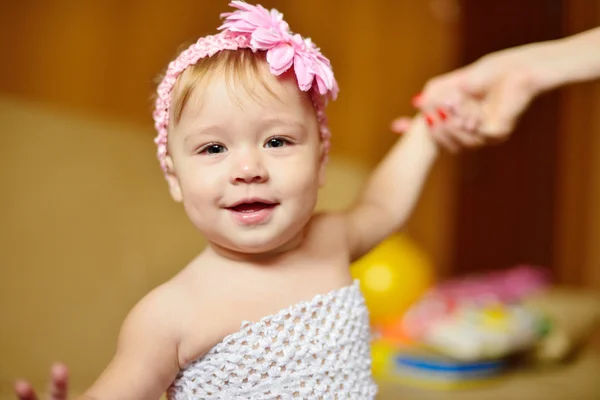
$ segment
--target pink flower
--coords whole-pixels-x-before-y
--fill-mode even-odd
[[[337,96],[339,88],[335,80],[329,60],[323,56],[318,48],[314,45],[310,39],[304,39],[298,34],[292,34],[287,23],[283,19],[283,14],[274,9],[270,11],[259,5],[255,6],[241,1],[233,1],[229,4],[238,10],[229,13],[225,13],[220,16],[226,19],[219,29],[242,35],[248,35],[250,39],[250,45],[253,50],[266,51],[266,59],[272,73],[277,76],[287,71],[293,66],[299,88],[304,91],[309,91],[314,85],[321,95],[329,94],[334,100]]]
[[[267,51],[266,58],[269,65],[272,73],[277,76],[283,73],[289,69],[294,63],[295,53],[293,47],[286,43],[279,43],[274,47]]]
[[[268,32],[271,38],[281,39],[284,35],[289,34],[289,29],[288,25],[283,19],[283,14],[273,8],[270,12],[260,5],[254,6],[241,1],[232,1],[229,5],[239,10],[237,11],[221,14],[221,18],[225,18],[225,22],[219,27],[219,30],[226,29],[232,32],[247,33],[251,34],[255,40],[259,41],[264,34]],[[260,32],[256,33],[257,29]]]

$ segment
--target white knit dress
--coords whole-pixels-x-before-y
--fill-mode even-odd
[[[168,400],[217,399],[221,400],[262,399],[348,399],[367,400],[375,398],[377,388],[371,376],[370,331],[368,312],[358,282],[356,280],[352,285],[316,296],[312,300],[298,303],[255,322],[243,322],[240,331],[226,337],[203,357],[196,360],[180,372],[167,392]]]

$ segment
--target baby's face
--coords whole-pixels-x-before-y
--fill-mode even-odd
[[[197,99],[191,98],[185,108],[177,125],[169,134],[170,156],[173,166],[173,175],[170,180],[172,196],[178,201],[182,201],[190,220],[207,238],[212,244],[230,251],[253,254],[275,252],[297,239],[313,213],[322,176],[322,147],[314,110],[306,93],[302,93],[292,78],[276,78],[267,72],[265,78],[275,95],[269,93],[261,83],[257,83],[252,97],[243,90],[233,93],[233,86],[223,78],[214,77]]]

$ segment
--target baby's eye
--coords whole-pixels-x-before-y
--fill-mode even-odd
[[[210,154],[208,155],[222,153],[226,151],[226,149],[223,145],[217,144],[211,144],[202,148],[199,152],[199,154]]]
[[[266,146],[267,147],[275,148],[279,147],[283,147],[285,145],[290,143],[289,141],[283,138],[275,137],[277,138],[272,138],[267,141]]]

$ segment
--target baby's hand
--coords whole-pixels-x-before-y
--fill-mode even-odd
[[[68,378],[68,370],[66,366],[62,364],[55,364],[51,367],[50,378],[50,382],[48,386],[47,393],[44,400],[67,400]],[[25,380],[20,380],[15,383],[14,389],[18,399],[21,400],[43,400],[38,397],[30,383]]]
[[[485,116],[482,109],[482,103],[470,97],[462,96],[459,98],[455,97],[452,102],[447,102],[446,106],[425,112],[424,116],[430,128],[430,132],[434,140],[441,146],[454,153],[467,148],[476,148],[481,146],[486,143],[485,139],[479,130],[482,125],[485,121]],[[393,121],[391,128],[395,133],[403,133],[407,131],[411,124],[411,119],[403,117]]]

